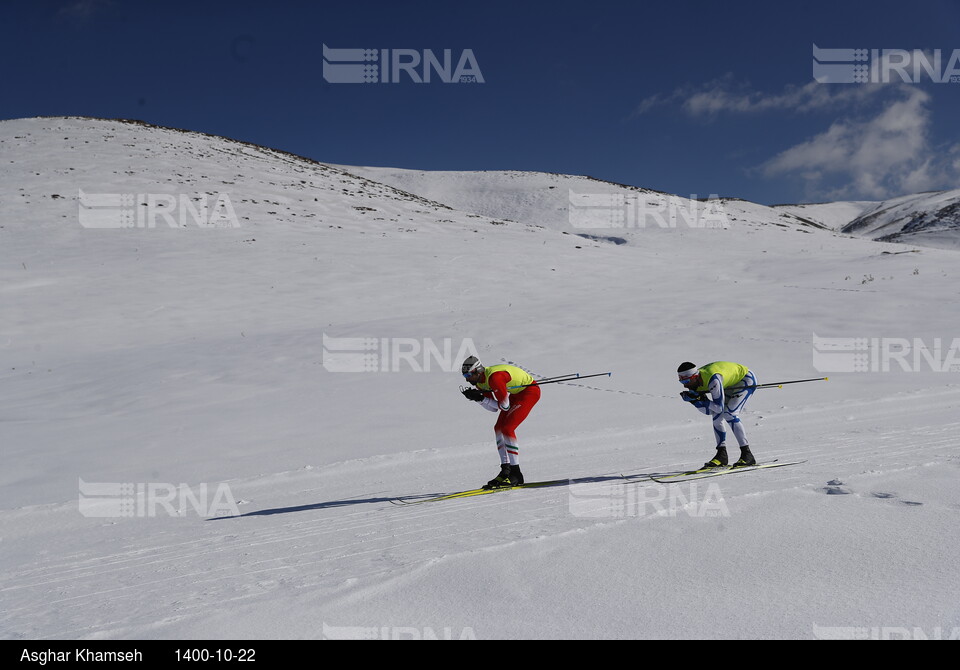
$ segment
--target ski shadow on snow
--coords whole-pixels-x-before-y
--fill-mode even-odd
[[[243,518],[303,512],[366,504],[387,503],[394,503],[401,499],[413,502],[422,499],[454,493],[449,491],[396,496],[359,498],[330,501],[294,506],[272,508],[253,511],[235,515],[211,517],[208,521],[239,519]],[[647,482],[647,478],[676,473],[676,471],[661,473],[642,473],[631,475],[613,475],[573,478],[544,484],[537,488],[549,488],[579,484],[588,484],[608,482],[616,482],[637,484]]]
[[[670,474],[678,474],[678,471],[641,473],[626,475],[622,474],[591,476],[557,480],[537,481],[528,481],[525,486],[532,490],[536,490],[586,484],[616,483],[625,484],[639,484],[652,482],[650,478]],[[420,500],[455,494],[458,492],[447,491],[394,497],[391,502],[401,500],[414,503]],[[508,492],[516,489],[507,489],[502,492]],[[497,490],[490,493],[498,493]]]
[[[389,502],[396,499],[395,497],[377,497],[373,498],[362,498],[331,501],[294,506],[273,508],[253,511],[236,515],[212,517],[207,520],[211,521],[237,519],[248,517],[265,516],[309,511],[364,504]]]

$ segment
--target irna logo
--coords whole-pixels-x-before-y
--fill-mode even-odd
[[[211,204],[207,195],[169,194],[91,193],[78,189],[78,219],[83,228],[155,228],[162,226],[173,228],[183,228],[191,224],[201,228],[239,228],[240,225],[228,194],[218,193]]]
[[[429,49],[420,50],[409,49],[330,48],[323,43],[323,79],[330,84],[351,83],[393,83],[410,82],[419,84],[437,81],[448,84],[455,83],[486,83],[472,49],[462,50],[454,61],[452,49],[444,49],[441,57]]]
[[[820,83],[919,83],[925,81],[936,83],[960,83],[960,49],[956,49],[948,54],[939,49],[928,51],[921,50],[848,48],[820,48],[813,44],[813,78]]]

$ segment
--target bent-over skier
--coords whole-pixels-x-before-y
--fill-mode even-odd
[[[733,467],[755,466],[756,461],[750,449],[739,415],[757,386],[756,376],[746,367],[735,362],[718,361],[699,368],[691,362],[684,362],[678,368],[679,381],[687,388],[680,396],[704,414],[712,417],[717,452],[715,456],[704,464],[703,468],[725,467],[728,463],[725,441],[726,435],[723,425],[724,420],[729,424],[741,450],[740,458]]]
[[[466,381],[472,384],[474,388],[462,388],[461,392],[469,400],[475,401],[490,412],[500,412],[494,427],[496,444],[501,464],[500,473],[485,485],[485,489],[513,486],[525,483],[519,466],[519,449],[516,433],[517,428],[540,399],[541,391],[532,376],[521,368],[510,365],[499,365],[484,367],[477,357],[471,355],[462,363],[462,373]]]

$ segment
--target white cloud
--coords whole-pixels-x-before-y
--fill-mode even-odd
[[[862,104],[882,95],[887,87],[876,85],[865,85],[853,87],[833,87],[811,82],[803,86],[787,86],[783,92],[771,94],[752,90],[747,85],[737,84],[731,74],[697,87],[689,86],[681,87],[666,95],[656,94],[643,100],[634,111],[634,115],[641,115],[661,106],[679,104],[683,110],[693,117],[714,117],[722,113],[759,113],[772,111],[813,112]]]
[[[931,111],[929,107],[930,95],[914,85],[897,88],[900,98],[884,106],[878,114],[863,118],[847,118],[835,121],[827,130],[779,153],[760,166],[764,175],[770,177],[795,174],[805,181],[808,196],[849,197],[879,199],[901,194],[955,186],[958,179],[957,163],[932,146],[930,138]]]
[[[634,114],[644,114],[659,106],[677,105],[691,117],[714,120],[722,114],[749,115],[775,112],[781,114],[831,112],[838,116],[827,129],[779,153],[758,166],[757,172],[768,178],[798,177],[805,186],[806,196],[812,199],[837,198],[879,199],[907,193],[955,187],[960,180],[960,144],[944,150],[931,142],[931,96],[918,86],[905,84],[833,86],[811,82],[803,86],[789,86],[779,93],[766,93],[753,90],[728,76],[697,87],[684,86],[666,95],[657,94],[641,102]]]

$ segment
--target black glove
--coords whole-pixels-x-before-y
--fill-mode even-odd
[[[704,395],[696,392],[687,390],[680,393],[681,397],[684,401],[692,403],[704,400]]]
[[[465,387],[461,389],[461,393],[469,400],[480,402],[485,398],[482,392],[475,388]]]

